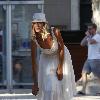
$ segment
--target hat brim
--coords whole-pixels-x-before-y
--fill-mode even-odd
[[[33,20],[32,23],[40,22],[47,23],[49,22],[45,21]]]

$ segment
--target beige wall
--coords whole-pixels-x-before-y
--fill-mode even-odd
[[[71,0],[44,0],[44,12],[46,13],[46,17],[50,25],[59,25],[66,26],[68,27],[64,29],[70,30],[71,28],[71,15],[70,17],[71,13],[71,10],[70,12],[71,8],[71,3],[70,5]]]

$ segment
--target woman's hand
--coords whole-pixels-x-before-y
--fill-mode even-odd
[[[39,84],[34,84],[32,87],[32,94],[36,96],[37,95],[39,90],[38,85]]]
[[[63,68],[60,66],[59,65],[56,72],[58,80],[62,80],[63,78]]]

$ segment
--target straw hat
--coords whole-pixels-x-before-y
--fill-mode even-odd
[[[32,22],[34,23],[35,22],[43,22],[47,23],[46,18],[44,13],[34,13]]]

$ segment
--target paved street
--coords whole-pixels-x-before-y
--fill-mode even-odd
[[[21,99],[28,100],[37,100],[35,96],[32,95],[31,90],[32,89],[17,89],[13,90],[13,93],[9,94],[10,93],[6,90],[0,90],[0,100],[23,100]]]
[[[100,96],[78,96],[73,99],[74,100],[100,100]]]
[[[36,98],[38,97],[33,96],[31,93],[31,89],[17,89],[13,90],[13,93],[11,94],[9,94],[7,90],[0,90],[0,100],[23,100],[21,99],[26,100],[38,100]],[[100,96],[90,96],[86,95],[88,96],[77,96],[72,99],[74,100],[100,100]]]

